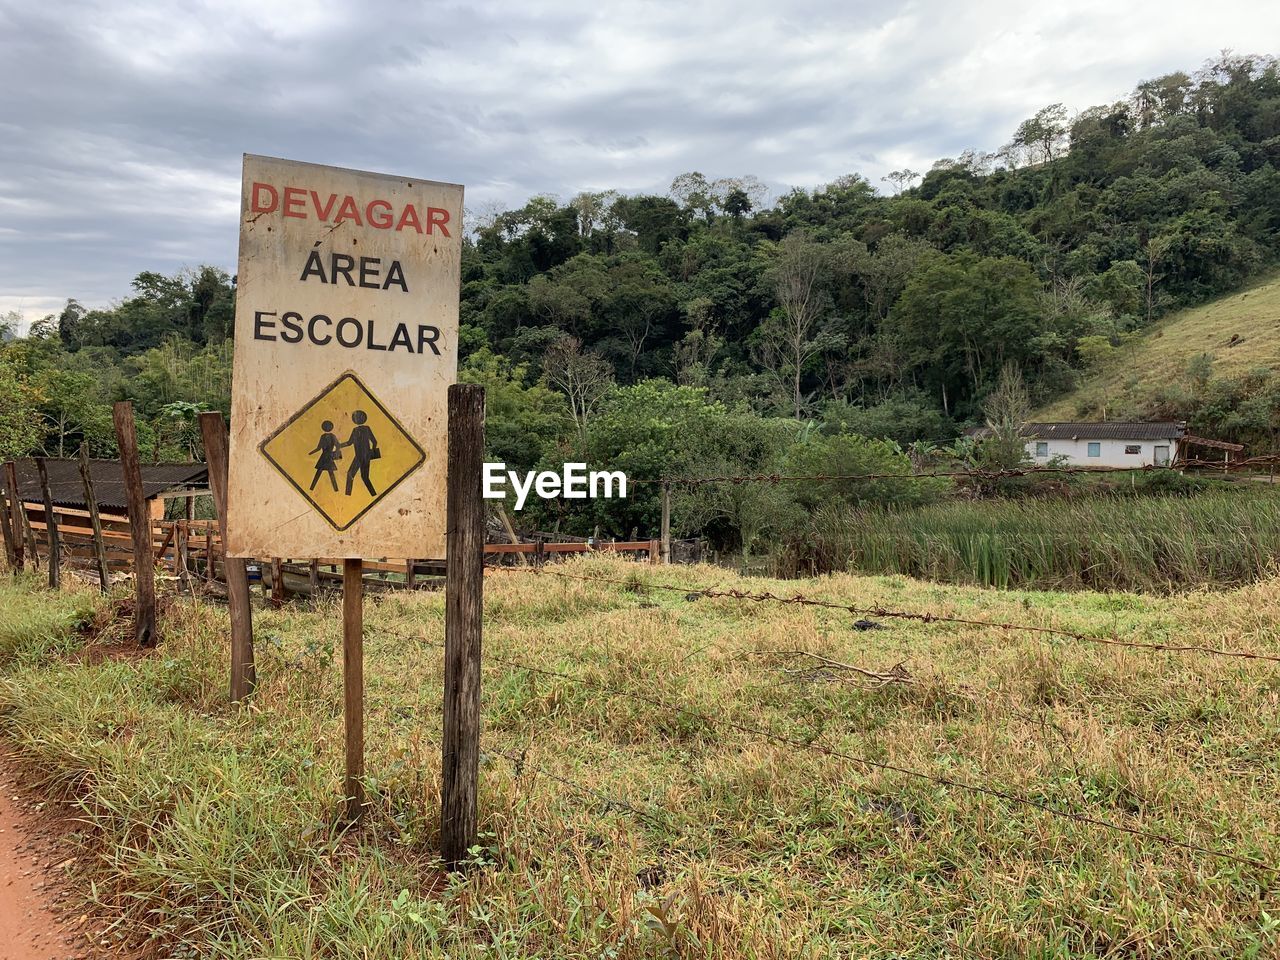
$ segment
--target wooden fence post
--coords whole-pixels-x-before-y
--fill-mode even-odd
[[[535,558],[534,563],[537,568],[542,568],[546,562],[545,540],[541,537],[535,538]]]
[[[272,557],[270,563],[271,591],[270,599],[273,608],[279,609],[283,607],[285,595],[282,565],[282,559],[278,557]]]
[[[514,545],[520,544],[521,542],[515,531],[510,519],[505,509],[504,503],[500,501],[496,503],[496,508],[498,515],[510,542]],[[529,562],[523,553],[518,552],[514,555],[519,566],[528,566]]]
[[[309,584],[311,596],[313,600],[318,598],[320,581],[319,572],[319,560],[316,558],[312,558],[309,563]]]
[[[195,496],[187,496],[184,501],[184,518],[179,528],[180,538],[179,544],[180,566],[180,577],[183,585],[189,587],[192,580],[192,568],[193,564],[191,544],[191,533],[192,523],[195,518]]]
[[[178,577],[180,585],[185,588],[190,585],[190,550],[189,546],[190,530],[189,521],[180,519],[177,523],[176,545],[174,563],[175,572]]]
[[[5,465],[6,481],[9,497],[10,519],[10,528],[12,533],[13,555],[13,568],[15,573],[24,569],[24,538],[23,509],[20,491],[17,482],[15,461],[8,461]]]
[[[80,472],[85,494],[86,508],[89,514],[92,533],[93,549],[99,576],[101,592],[106,593],[110,588],[110,575],[98,503],[96,499],[89,461],[87,444],[82,443],[79,450]]]
[[[252,633],[252,617],[245,559],[225,557],[228,472],[228,445],[226,425],[220,412],[207,412],[199,415],[202,438],[206,454],[210,485],[224,549],[223,563],[230,611],[231,639],[230,700],[236,703],[251,694],[257,685]],[[212,541],[212,524],[206,527],[208,571],[212,574],[215,562]]]
[[[9,503],[9,493],[6,480],[5,485],[5,495],[0,498],[0,533],[3,537],[6,561],[12,574],[16,575],[17,571],[14,537],[11,528],[11,509]]]
[[[480,385],[454,384],[448,390],[448,455],[446,565],[444,711],[442,758],[442,810],[441,829],[442,857],[447,866],[454,869],[465,860],[476,839],[480,720],[481,663],[485,525],[485,506],[481,494],[481,475],[483,470],[485,391]]]
[[[35,536],[30,520],[30,515],[26,507],[26,501],[22,500],[19,504],[25,544],[26,544],[26,557],[34,569],[39,569],[40,559]]]
[[[343,559],[343,657],[345,744],[345,771],[344,792],[347,819],[353,823],[361,819],[364,801],[363,674],[363,561],[359,559]]]
[[[154,574],[154,556],[152,550],[152,525],[142,486],[137,438],[132,405],[129,401],[116,402],[113,408],[113,418],[120,456],[132,542],[136,591],[135,616],[135,637],[140,647],[150,647],[156,644],[157,619]]]
[[[671,508],[671,499],[670,484],[664,480],[662,485],[661,500],[661,526],[660,530],[661,546],[661,561],[664,565],[671,563],[671,535],[670,530]]]
[[[48,548],[48,581],[51,589],[58,589],[60,585],[61,563],[61,548],[59,528],[55,515],[49,482],[46,459],[42,457],[35,460],[40,484],[45,516],[46,537]]]

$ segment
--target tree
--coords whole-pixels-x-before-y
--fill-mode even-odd
[[[966,253],[955,256],[931,258],[907,283],[891,317],[901,332],[910,362],[919,377],[933,381],[942,393],[944,410],[960,396],[977,397],[1005,363],[1010,361],[1024,365],[1040,360],[1040,345],[1036,337],[1041,331],[1038,297],[1042,288],[1027,263],[1013,258],[978,258]]]
[[[581,341],[565,335],[547,349],[543,362],[544,376],[549,384],[562,392],[568,401],[570,413],[579,436],[584,434],[593,414],[614,384],[611,366],[604,359],[593,353],[583,351]]]
[[[46,426],[46,435],[43,441],[45,454],[61,458],[71,456],[82,442],[88,442],[95,452],[104,452],[115,447],[109,400],[101,388],[102,378],[80,370],[69,369],[67,364],[52,364],[36,374],[35,381],[41,398],[40,413]]]
[[[802,420],[804,404],[803,378],[808,362],[820,353],[824,345],[818,328],[830,307],[830,297],[825,287],[828,257],[824,246],[800,233],[789,234],[778,246],[768,274],[779,306],[760,327],[758,359],[788,388],[794,419]]]
[[[797,485],[796,496],[800,504],[811,510],[825,503],[836,501],[850,506],[868,504],[918,505],[936,497],[945,486],[945,480],[912,478],[912,463],[896,442],[846,433],[840,433],[832,436],[818,435],[800,440],[791,446],[783,461],[783,472],[795,476],[819,476],[900,475],[903,479],[843,480],[825,480]]]
[[[39,406],[43,398],[39,391],[22,377],[12,363],[0,357],[0,460],[8,460],[26,456],[38,449],[43,439],[45,430],[39,411]]]
[[[58,332],[63,345],[68,349],[76,349],[80,344],[80,335],[79,326],[86,312],[85,308],[76,299],[68,299],[58,318]]]
[[[1013,149],[1023,151],[1032,164],[1052,162],[1060,152],[1068,134],[1067,111],[1062,103],[1054,103],[1040,110],[1032,117],[1022,122],[1015,133],[1012,142]]]
[[[486,452],[489,457],[507,463],[510,469],[531,469],[545,457],[551,456],[559,439],[565,435],[571,420],[565,397],[540,381],[528,383],[529,369],[527,364],[515,364],[483,347],[468,357],[459,370],[459,382],[482,384],[485,388],[486,412]]]
[[[711,184],[701,172],[695,171],[681,174],[674,178],[669,191],[670,195],[685,209],[693,213],[702,215],[705,220],[711,220],[716,203]]]
[[[884,182],[888,182],[893,186],[895,195],[899,194],[910,187],[913,183],[921,178],[921,174],[906,168],[895,170],[880,179]]]
[[[983,413],[989,433],[976,446],[970,447],[967,465],[980,471],[995,471],[1015,469],[1027,462],[1025,427],[1030,410],[1030,399],[1022,373],[1016,365],[1009,363],[1002,368],[996,384],[984,400]],[[977,477],[967,481],[967,485],[980,496],[989,496],[1007,487],[1000,477],[993,479]]]

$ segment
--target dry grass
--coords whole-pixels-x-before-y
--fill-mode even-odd
[[[102,841],[99,895],[166,943],[166,951],[221,957],[1072,957],[1262,957],[1280,952],[1279,876],[738,732],[726,725],[765,727],[797,740],[1022,794],[1035,800],[1280,865],[1276,798],[1280,773],[1280,673],[1264,664],[1123,650],[993,630],[895,622],[861,633],[839,612],[645,591],[645,581],[729,587],[746,583],[715,567],[663,569],[592,557],[564,569],[634,580],[635,589],[517,572],[487,580],[482,844],[468,873],[445,878],[436,863],[443,598],[399,593],[368,600],[366,654],[368,766],[375,801],[367,827],[346,833],[337,824],[341,742],[338,608],[331,602],[257,613],[261,690],[248,710],[225,704],[225,611],[201,604],[175,607],[162,650],[147,659],[85,662],[62,637],[92,599],[0,586],[0,707],[9,737],[78,797]],[[1163,596],[1000,592],[842,575],[812,581],[750,586],[863,604],[1034,623],[1153,641],[1176,638],[1280,654],[1280,580],[1229,592]],[[776,652],[799,649],[882,672],[903,660],[915,682],[870,690],[853,683],[796,681]],[[690,706],[718,723],[603,693],[599,684]],[[499,657],[591,679],[596,687],[548,677],[498,662]]]
[[[1280,369],[1280,277],[1273,277],[1237,294],[1229,295],[1202,306],[1180,311],[1158,322],[1138,343],[1119,352],[1109,365],[1085,381],[1079,388],[1035,413],[1034,420],[1101,420],[1104,406],[1109,420],[1141,414],[1157,389],[1188,381],[1188,364],[1202,353],[1214,357],[1213,372],[1218,377],[1235,377],[1257,368]]]

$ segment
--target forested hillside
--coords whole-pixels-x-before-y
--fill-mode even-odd
[[[568,200],[537,196],[518,210],[470,216],[462,289],[462,377],[489,385],[491,452],[522,468],[571,456],[652,475],[682,471],[907,458],[891,444],[945,441],[982,416],[984,400],[1004,371],[1017,370],[1036,404],[1065,396],[1089,370],[1104,365],[1169,312],[1237,290],[1280,260],[1280,72],[1273,57],[1223,57],[1193,74],[1179,72],[1142,83],[1124,100],[1075,112],[1053,103],[1026,120],[1000,149],[938,160],[928,172],[898,171],[877,185],[854,173],[814,190],[796,189],[771,201],[756,178],[680,174],[665,195],[580,194]],[[98,455],[112,452],[109,402],[128,397],[138,406],[144,445],[158,457],[198,455],[193,413],[228,406],[234,283],[225,272],[206,266],[174,277],[142,273],[131,297],[108,309],[84,310],[75,300],[0,352],[0,455],[68,453],[84,438]],[[1180,412],[1244,443],[1270,445],[1280,394],[1262,374],[1213,394],[1214,409],[1192,397]],[[779,504],[730,502],[700,505],[704,524],[730,516],[745,541],[755,535],[744,514],[785,518]],[[638,500],[607,515],[569,518],[621,531],[651,524],[651,504]]]

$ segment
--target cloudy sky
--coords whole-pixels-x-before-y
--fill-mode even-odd
[[[903,165],[919,170],[967,148],[996,149],[1035,109],[1058,100],[1075,110],[1121,98],[1140,80],[1195,67],[1221,50],[1280,54],[1280,3],[1217,2],[1085,0],[1077,3],[819,0],[728,0],[610,3],[599,0],[517,0],[312,2],[143,0],[0,0],[0,315],[18,309],[29,321],[59,308],[68,296],[95,307],[127,294],[133,275],[211,263],[235,272],[240,154],[247,152],[465,183],[468,207],[521,204],[529,195],[610,188],[664,192],[675,174],[695,169],[712,178],[754,173],[777,193],[859,171],[873,180]]]

